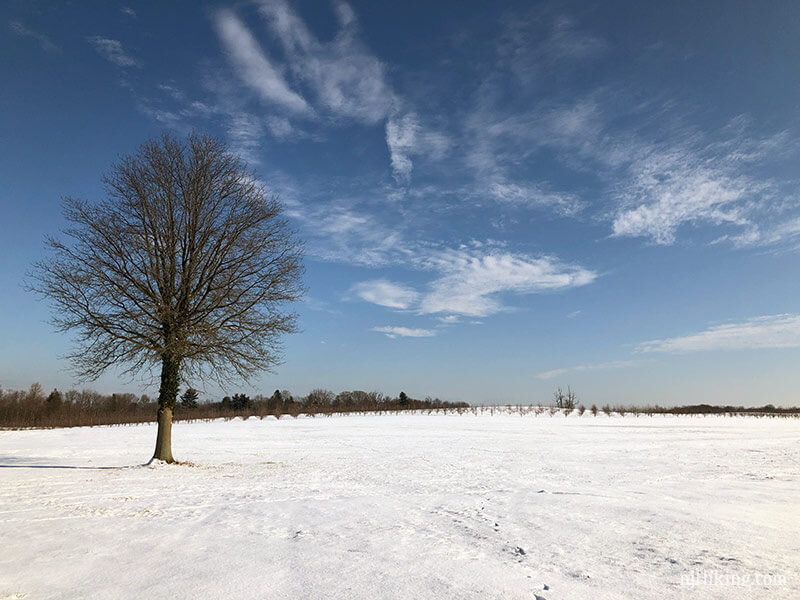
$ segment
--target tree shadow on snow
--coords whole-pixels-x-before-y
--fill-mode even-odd
[[[0,456],[0,469],[7,468],[32,469],[59,469],[82,470],[115,470],[145,466],[144,464],[113,466],[68,465],[46,464],[52,460],[41,457],[26,457]]]

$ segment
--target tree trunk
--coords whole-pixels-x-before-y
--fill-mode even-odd
[[[179,386],[179,369],[180,361],[171,355],[163,355],[162,360],[161,382],[159,393],[158,426],[156,446],[153,459],[160,460],[170,463],[175,462],[171,448],[171,434],[173,411],[176,404]]]
[[[156,446],[153,458],[157,460],[161,460],[170,463],[175,462],[171,450],[171,433],[173,412],[171,408],[164,408],[160,407],[158,411],[158,426]]]

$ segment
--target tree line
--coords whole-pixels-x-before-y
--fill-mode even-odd
[[[257,394],[252,397],[243,393],[236,393],[216,401],[201,398],[197,390],[189,387],[180,397],[175,408],[175,420],[188,420],[256,416],[290,416],[361,412],[375,412],[435,409],[464,409],[469,407],[469,403],[443,401],[437,398],[413,399],[403,392],[395,397],[376,391],[367,392],[358,390],[336,393],[326,389],[315,389],[305,396],[294,396],[289,390],[276,390],[270,395]],[[156,421],[158,401],[145,394],[121,393],[106,395],[90,390],[70,390],[63,392],[55,389],[46,394],[37,382],[27,390],[0,390],[0,427],[13,428],[42,427],[65,427],[141,423]]]

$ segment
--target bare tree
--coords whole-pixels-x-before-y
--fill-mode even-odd
[[[96,204],[70,198],[65,199],[66,241],[48,238],[49,258],[34,265],[31,288],[52,301],[57,329],[77,332],[76,347],[69,357],[81,378],[94,379],[111,366],[121,365],[127,374],[160,367],[158,430],[154,458],[174,463],[171,448],[172,417],[182,375],[228,381],[272,368],[280,359],[280,336],[296,330],[296,315],[283,308],[303,295],[301,246],[280,215],[280,206],[237,156],[231,154],[225,144],[212,137],[191,134],[184,142],[168,135],[145,142],[135,154],[121,159],[104,179],[105,198]]]
[[[571,410],[575,409],[577,397],[569,385],[566,395],[559,386],[557,390],[554,394],[554,402],[556,407]]]

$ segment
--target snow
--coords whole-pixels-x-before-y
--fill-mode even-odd
[[[156,425],[0,432],[0,598],[391,598],[559,599],[614,598],[800,598],[800,420],[715,417],[553,416],[545,415],[365,415],[178,423],[173,428],[173,454],[192,465],[140,465],[152,454]]]

